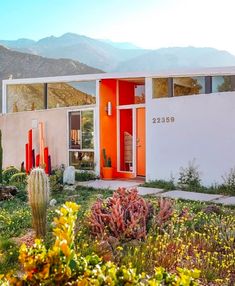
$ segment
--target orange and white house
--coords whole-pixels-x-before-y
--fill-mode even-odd
[[[43,122],[46,142],[49,149],[52,167],[57,167],[61,165],[73,165],[76,169],[93,171],[102,176],[102,168],[104,164],[103,153],[104,148],[113,168],[113,178],[130,178],[143,177],[148,181],[158,179],[168,180],[171,176],[176,176],[180,168],[186,166],[188,162],[194,159],[200,170],[202,179],[205,184],[220,182],[223,175],[235,166],[235,67],[215,68],[192,71],[149,73],[111,73],[23,79],[3,80],[2,113],[0,117],[0,127],[3,139],[4,167],[11,165],[19,166],[25,159],[25,147],[28,131],[32,129],[33,142],[38,142],[39,138],[38,126]],[[34,144],[35,153],[39,152],[40,145]]]

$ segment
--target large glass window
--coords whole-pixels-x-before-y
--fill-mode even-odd
[[[69,157],[70,165],[75,167],[76,169],[81,170],[94,170],[94,152],[73,151],[72,151],[69,152]]]
[[[11,113],[12,112],[30,111],[33,110],[40,110],[44,109],[44,84],[16,84],[14,85],[8,85],[7,88],[7,112]]]
[[[224,92],[235,91],[235,76],[233,75],[229,76],[213,76],[212,79],[212,91],[213,93],[220,92]]]
[[[205,77],[179,77],[173,79],[173,95],[176,96],[193,95],[200,94],[204,94],[205,92]]]
[[[69,164],[73,166],[78,169],[93,170],[94,168],[94,125],[93,110],[84,110],[82,111],[75,111],[69,113],[69,150],[70,148],[69,155]]]
[[[97,103],[96,102],[96,82],[94,81],[90,81],[88,82],[80,82],[58,83],[52,83],[48,84],[48,108],[64,107],[73,106],[88,105]]]
[[[166,78],[156,78],[158,79],[153,79],[153,98],[159,98],[168,97],[168,79]]]

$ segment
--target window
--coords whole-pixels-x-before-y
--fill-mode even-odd
[[[213,76],[212,79],[212,91],[213,93],[220,92],[224,92],[235,91],[235,76],[233,75],[229,76]]]
[[[194,95],[199,94],[204,94],[205,92],[205,78],[203,77],[180,77],[176,78],[173,78],[173,88],[174,96]]]
[[[88,170],[94,170],[94,123],[93,110],[83,110],[81,111],[75,111],[69,113],[69,164],[73,166],[77,169]]]
[[[77,106],[95,104],[96,102],[96,82],[94,81],[90,81],[88,82],[80,82],[58,83],[49,83],[48,86],[48,108],[64,107],[71,106]]]
[[[168,97],[168,79],[166,78],[159,78],[157,79],[153,79],[153,98],[159,98]]]
[[[23,111],[40,110],[44,109],[44,84],[17,84],[15,85],[8,85],[7,88],[7,112],[19,112]]]

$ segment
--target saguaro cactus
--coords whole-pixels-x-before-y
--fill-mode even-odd
[[[2,170],[3,156],[2,140],[2,133],[0,129],[0,183],[2,183]]]
[[[28,193],[29,203],[31,207],[32,213],[32,222],[36,233],[36,237],[40,238],[45,236],[46,232],[46,222],[47,208],[49,201],[49,183],[48,176],[46,175],[44,170],[40,168],[36,168],[31,171],[31,172],[28,179]]]

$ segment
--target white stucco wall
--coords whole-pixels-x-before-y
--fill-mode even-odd
[[[186,167],[189,161],[195,159],[201,173],[202,180],[205,185],[222,182],[222,176],[235,166],[235,92],[215,94],[176,97],[172,98],[152,99],[150,90],[147,95],[147,104],[146,109],[147,113],[146,128],[147,161],[146,180],[163,179],[169,179],[172,174],[177,180],[180,167]],[[174,122],[168,123],[153,123],[153,118],[174,117]],[[148,89],[152,89],[149,84]]]

